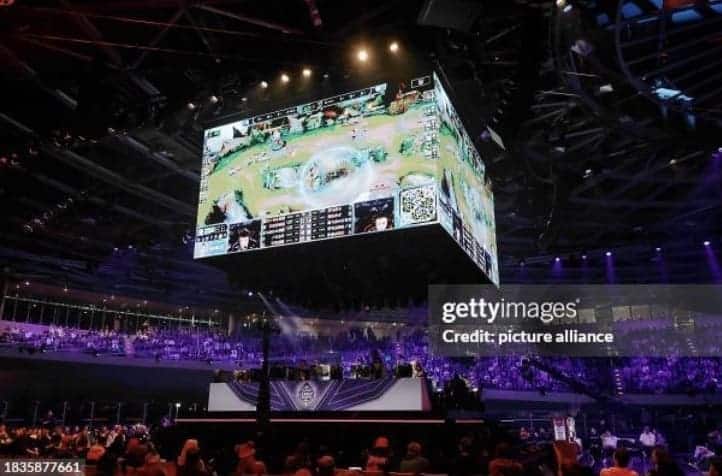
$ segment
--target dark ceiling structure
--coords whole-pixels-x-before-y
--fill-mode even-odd
[[[240,290],[217,269],[191,259],[192,233],[198,194],[202,133],[205,124],[369,82],[376,76],[434,67],[451,86],[461,113],[484,158],[494,182],[502,281],[547,280],[551,261],[558,255],[569,269],[562,280],[605,280],[604,253],[613,249],[620,281],[645,282],[661,279],[652,272],[662,248],[669,267],[664,279],[679,282],[709,281],[702,241],[722,244],[722,2],[666,0],[449,1],[219,0],[20,0],[0,8],[0,211],[4,217],[0,251],[5,276],[58,282],[99,290],[111,288],[173,301],[235,306]],[[302,68],[313,69],[312,85],[279,85],[282,71],[297,79]],[[364,68],[354,63],[353,52],[360,44],[380,53]],[[401,43],[402,55],[391,60],[382,55],[391,40]],[[488,127],[500,136],[501,144],[491,141]],[[266,91],[257,87],[263,80],[272,84]]]

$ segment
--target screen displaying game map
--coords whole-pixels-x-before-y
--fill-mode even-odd
[[[484,167],[436,77],[424,76],[406,82],[384,83],[218,126],[205,131],[194,257],[198,258],[438,223],[442,218],[450,223],[459,222],[462,238],[459,242],[490,278],[496,266],[492,194],[484,178]],[[464,242],[464,228],[470,234]],[[446,229],[455,237],[453,226]]]
[[[494,206],[494,199],[491,183],[485,173],[485,165],[454,108],[440,80],[434,75],[434,94],[438,115],[438,148],[439,158],[437,172],[439,187],[439,221],[444,229],[448,231],[465,251],[495,284],[499,284]]]

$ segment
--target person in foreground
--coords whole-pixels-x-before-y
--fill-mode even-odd
[[[422,446],[417,442],[410,442],[407,446],[407,451],[405,457],[401,460],[399,472],[404,473],[408,473],[419,474],[427,472],[430,467],[429,460],[422,455]]]
[[[637,472],[628,468],[630,460],[630,456],[628,452],[625,448],[617,448],[613,454],[613,459],[614,465],[611,467],[602,469],[600,472],[600,476],[638,476]]]

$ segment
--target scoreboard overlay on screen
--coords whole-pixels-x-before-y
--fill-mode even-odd
[[[484,165],[439,79],[434,75],[421,77],[399,84],[384,83],[207,129],[204,133],[203,158],[194,257],[201,258],[419,226],[441,225],[494,284],[499,284],[493,193]]]

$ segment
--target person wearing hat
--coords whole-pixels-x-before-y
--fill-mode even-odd
[[[426,472],[429,470],[430,464],[428,459],[422,456],[422,447],[420,443],[416,442],[410,442],[407,446],[407,451],[405,456],[400,463],[399,471],[403,473],[411,473],[418,474]]]
[[[263,462],[259,461],[255,458],[255,442],[251,441],[236,446],[235,450],[237,458],[239,460],[236,472],[236,476],[249,475],[260,476],[266,474],[266,466]]]

